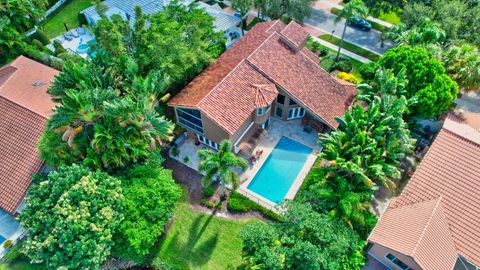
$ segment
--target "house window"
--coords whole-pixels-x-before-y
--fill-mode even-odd
[[[280,118],[282,118],[283,113],[283,109],[278,107],[277,106],[275,113],[276,116]]]
[[[292,99],[290,99],[289,104],[290,105],[297,105],[297,103]]]
[[[271,105],[269,104],[265,107],[263,107],[257,108],[257,116],[260,116],[264,114],[265,113],[269,112],[269,111],[271,107]]]
[[[278,102],[276,103],[283,104],[285,103],[285,96],[281,95],[278,95],[276,101]]]
[[[401,269],[404,270],[410,270],[411,268],[406,264],[393,255],[389,253],[385,256],[390,262],[391,262]]]
[[[179,107],[175,108],[177,116],[178,123],[179,123],[186,128],[190,129],[198,133],[203,134],[203,126],[200,111],[194,109],[182,108],[177,108]]]
[[[197,137],[200,142],[217,150],[218,150],[218,144],[209,139],[204,136],[200,135],[197,134]]]
[[[297,107],[293,108],[290,108],[289,110],[287,119],[289,120],[299,118],[301,118],[305,116],[305,109],[301,107]]]

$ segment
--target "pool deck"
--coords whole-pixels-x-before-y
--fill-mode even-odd
[[[77,49],[80,44],[85,44],[95,39],[93,35],[87,29],[85,34],[81,35],[80,34],[78,38],[74,38],[71,40],[67,40],[61,35],[51,40],[52,43],[56,40],[60,41],[62,45],[66,50],[72,54],[77,54],[83,58],[87,58],[88,56],[87,52],[85,52],[81,53],[77,52]],[[49,48],[53,50],[53,45],[50,44]]]
[[[292,200],[300,188],[308,172],[315,162],[317,155],[322,149],[320,145],[318,145],[318,136],[315,132],[307,133],[303,131],[303,126],[301,123],[301,119],[288,121],[287,122],[272,118],[272,123],[265,136],[260,141],[254,150],[253,153],[259,150],[263,150],[262,158],[239,175],[241,183],[237,191],[242,194],[248,197],[259,204],[267,208],[277,212],[281,211],[277,204],[251,191],[247,188],[250,183],[267,158],[273,150],[280,139],[284,136],[312,148],[312,152],[308,157],[306,161],[286,195],[285,200]]]

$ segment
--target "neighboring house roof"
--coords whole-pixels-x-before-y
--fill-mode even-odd
[[[234,27],[240,24],[241,23],[241,19],[240,18],[222,10],[217,4],[213,6],[200,1],[196,4],[201,8],[202,8],[211,16],[215,18],[214,25],[215,29],[218,31],[224,31],[232,27]]]
[[[449,115],[445,121],[444,125],[419,166],[400,196],[390,203],[389,207],[370,236],[369,240],[393,249],[398,248],[398,252],[407,252],[411,246],[416,241],[417,249],[430,254],[428,258],[418,258],[417,262],[425,269],[445,269],[434,267],[437,254],[444,256],[444,260],[451,257],[449,248],[443,246],[452,239],[457,253],[473,263],[480,265],[480,146],[480,132],[462,122],[459,118]],[[432,234],[437,238],[436,243],[422,241],[422,237],[417,237],[416,229],[423,226],[419,220],[423,214],[418,208],[427,202],[437,200],[449,229],[444,231],[441,219],[435,221],[435,229]],[[403,218],[399,217],[400,212],[412,207],[417,209],[404,214]],[[425,224],[424,230],[428,232],[428,226],[433,226],[431,222]],[[444,266],[452,269],[454,264]],[[388,238],[386,234],[394,234]]]
[[[47,118],[53,113],[52,108],[56,105],[51,99],[50,95],[45,92],[50,85],[50,82],[59,71],[32,60],[24,56],[20,56],[12,62],[4,67],[0,68],[0,95],[46,118]]]
[[[125,19],[129,19],[132,24],[134,23],[136,18],[135,13],[135,7],[140,6],[144,14],[151,14],[162,11],[166,5],[167,5],[172,1],[168,0],[106,0],[102,2],[110,8],[105,14],[109,17],[114,14],[117,14],[121,16]],[[197,5],[202,8],[210,15],[215,18],[214,25],[217,31],[224,31],[234,26],[238,25],[241,21],[241,19],[220,9],[219,11],[216,6],[212,6],[202,2],[197,2]],[[87,16],[88,16],[97,21],[101,19],[96,10],[96,6],[92,6],[80,12]],[[188,4],[193,1],[185,0],[184,3]]]
[[[287,26],[279,21],[273,21],[258,24],[246,35],[239,40],[213,63],[208,67],[169,102],[171,106],[197,107],[231,135],[235,132],[248,117],[254,107],[253,102],[248,106],[242,104],[249,101],[243,99],[245,95],[238,95],[247,84],[275,84],[284,90],[308,110],[322,119],[333,128],[339,127],[333,116],[342,116],[349,106],[355,93],[355,87],[340,83],[328,73],[319,67],[319,58],[306,48],[296,47],[292,50],[291,46],[300,46],[294,44],[301,44],[299,35],[305,40],[308,35],[302,30],[293,35],[292,30],[298,30],[298,24],[292,22]],[[293,44],[287,44],[283,41],[286,37]],[[282,36],[281,31],[285,30],[286,36]]]
[[[422,269],[451,270],[457,259],[457,254],[442,207],[441,197],[435,199],[395,208],[385,212],[378,223],[369,239],[371,242],[378,243],[403,254],[412,257]]]
[[[51,68],[24,57],[20,56],[10,64],[0,68],[0,186],[0,207],[13,215],[31,183],[31,176],[39,171],[43,163],[39,158],[39,152],[37,148],[37,143],[44,129],[47,119],[51,115],[54,104],[46,92],[51,80],[60,72]]]

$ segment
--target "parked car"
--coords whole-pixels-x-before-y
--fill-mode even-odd
[[[355,27],[356,27],[365,31],[370,31],[372,27],[372,26],[370,23],[363,19],[358,17],[351,17],[346,21],[348,21],[348,25]]]

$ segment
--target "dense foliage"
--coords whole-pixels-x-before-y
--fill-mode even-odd
[[[311,6],[314,1],[310,0],[254,0],[255,5],[259,10],[261,17],[267,17],[273,19],[278,19],[285,16],[298,22],[303,23],[304,20],[311,15]]]
[[[44,14],[47,4],[45,0],[17,0],[13,1],[3,1],[0,5],[0,65],[4,64],[9,60],[14,58],[20,54],[26,45],[25,38],[25,32],[33,28],[36,23]]]
[[[112,75],[108,68],[104,68],[93,63],[81,63],[67,63],[60,75],[56,77],[49,91],[61,104],[55,108],[55,112],[48,121],[47,128],[39,144],[42,158],[49,164],[56,166],[80,161],[89,167],[101,169],[108,169],[125,166],[148,157],[161,140],[168,140],[173,129],[173,124],[165,119],[157,110],[157,97],[165,90],[165,84],[160,75],[152,72],[145,79],[135,76],[131,82],[122,79],[121,75]]]
[[[388,50],[377,63],[373,62],[366,65],[377,66],[392,70],[394,74],[399,74],[400,71],[405,70],[407,82],[405,86],[405,95],[407,99],[415,98],[416,103],[409,107],[411,115],[418,117],[435,117],[447,110],[457,96],[458,90],[457,84],[445,73],[445,69],[437,59],[430,57],[425,49],[402,46]]]
[[[353,230],[337,220],[328,216],[317,213],[307,204],[293,203],[283,217],[284,221],[273,223],[265,223],[251,224],[244,227],[240,234],[244,242],[243,250],[246,258],[246,269],[336,269],[361,269],[364,263],[361,251],[363,244]]]
[[[139,8],[136,9],[136,19],[132,28],[129,21],[125,21],[119,16],[112,16],[110,20],[103,14],[102,20],[98,22],[94,30],[97,42],[101,48],[105,50],[107,54],[111,55],[112,66],[125,67],[135,70],[138,75],[145,76],[153,70],[157,71],[170,79],[170,83],[175,90],[179,90],[224,51],[224,42],[223,33],[215,32],[213,23],[214,19],[203,10],[196,7],[195,3],[189,6],[185,6],[174,1],[161,12],[145,16]]]
[[[124,219],[120,225],[117,233],[114,238],[115,241],[114,254],[126,259],[130,259],[139,262],[143,262],[143,257],[149,253],[151,249],[163,232],[166,224],[172,218],[176,203],[180,199],[182,192],[179,186],[175,184],[171,171],[161,167],[162,159],[158,156],[155,158],[149,159],[145,164],[135,165],[121,176],[122,182],[122,192],[124,196],[123,208],[122,212]]]
[[[56,171],[52,172],[45,178],[39,178],[31,187],[26,198],[27,206],[20,216],[20,222],[30,232],[24,247],[25,252],[33,262],[44,262],[50,268],[55,269],[59,268],[80,269],[98,269],[102,263],[109,255],[113,243],[112,236],[122,220],[121,208],[122,194],[119,180],[102,172],[93,172],[81,166],[73,165],[68,167],[61,167]]]
[[[222,188],[222,194],[224,194],[226,186],[230,185],[236,188],[239,184],[239,178],[237,174],[233,169],[238,168],[245,170],[248,166],[247,162],[244,158],[239,157],[232,152],[232,147],[231,142],[226,139],[219,143],[218,152],[210,149],[200,149],[197,153],[201,161],[199,165],[199,171],[206,173],[202,181],[203,186],[209,186],[214,180],[219,180]]]

